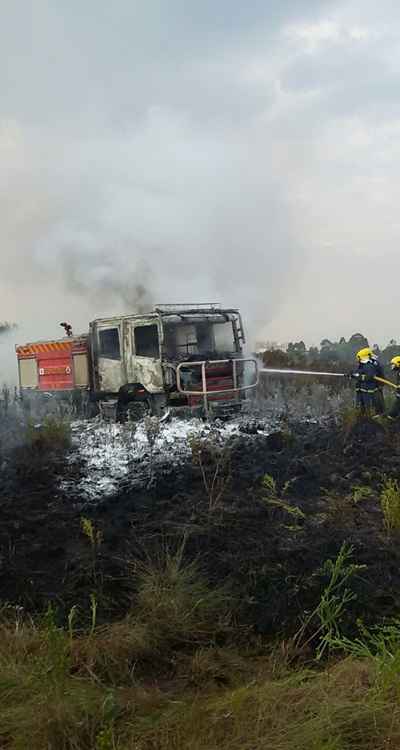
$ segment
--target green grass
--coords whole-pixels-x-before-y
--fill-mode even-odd
[[[199,652],[185,659],[176,673],[167,678],[135,680],[124,686],[126,652],[118,641],[127,639],[127,623],[123,629],[111,626],[93,640],[80,636],[58,643],[62,654],[68,649],[68,659],[59,659],[52,650],[48,651],[47,631],[29,626],[17,632],[3,629],[0,652],[0,746],[6,750],[171,750],[265,750],[382,750],[400,747],[400,711],[396,694],[377,690],[374,659],[345,659],[322,671],[296,668],[277,680],[271,675],[269,657],[240,657],[234,650]],[[95,653],[102,651],[102,659],[109,659],[103,648],[111,643],[116,668],[111,678],[98,668],[98,657],[91,664],[83,658],[76,662],[75,639],[84,647],[90,641]],[[194,671],[198,681],[192,681]],[[118,683],[118,665],[121,677]]]
[[[264,645],[233,631],[229,608],[234,604],[223,589],[209,587],[196,565],[184,565],[184,545],[175,552],[167,551],[135,570],[138,583],[129,614],[121,621],[84,632],[74,630],[75,610],[62,629],[52,608],[37,622],[27,619],[22,612],[6,606],[0,614],[0,747],[4,750],[204,750],[393,750],[400,747],[400,710],[398,685],[400,677],[400,632],[398,623],[371,631],[360,629],[360,637],[353,642],[340,638],[340,631],[331,627],[331,614],[339,622],[338,609],[346,599],[346,582],[353,569],[351,550],[343,547],[335,561],[326,562],[329,577],[318,615],[331,641],[345,656],[317,665],[316,661],[291,666],[285,656],[285,644]]]

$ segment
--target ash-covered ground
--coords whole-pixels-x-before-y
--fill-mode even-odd
[[[100,503],[124,491],[147,488],[180,474],[191,460],[193,442],[203,441],[212,442],[216,448],[233,446],[236,440],[246,435],[250,443],[256,441],[258,436],[266,436],[276,427],[277,419],[244,416],[228,422],[206,422],[200,419],[184,419],[170,418],[164,422],[150,418],[136,423],[118,424],[105,422],[99,419],[72,422],[72,447],[66,460],[71,473],[70,478],[65,477],[65,466],[60,486],[62,494],[81,504],[90,503]]]

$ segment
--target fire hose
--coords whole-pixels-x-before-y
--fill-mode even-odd
[[[311,371],[307,371],[287,369],[261,368],[260,372],[267,372],[273,374],[283,374],[306,375],[310,375],[332,377],[352,377],[345,373],[327,372]],[[396,389],[400,387],[392,382],[384,378],[375,375],[374,380],[382,384],[390,387]]]
[[[397,389],[399,386],[392,382],[380,377],[376,376],[374,377],[375,381],[379,382],[392,388]]]

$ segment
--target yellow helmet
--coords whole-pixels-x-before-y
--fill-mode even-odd
[[[365,347],[357,352],[356,356],[359,361],[364,361],[373,358],[374,354],[371,348],[367,347]]]
[[[400,356],[398,355],[392,358],[390,363],[393,370],[400,369]]]

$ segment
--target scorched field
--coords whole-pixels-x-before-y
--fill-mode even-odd
[[[137,423],[116,424],[56,414],[27,420],[17,403],[3,410],[1,432],[0,543],[1,638],[0,645],[0,747],[11,748],[90,750],[223,749],[331,750],[396,748],[400,746],[400,715],[398,707],[400,648],[399,606],[400,602],[400,442],[397,427],[360,417],[349,406],[350,394],[333,394],[323,388],[265,395],[239,418],[230,422],[147,418]]]

